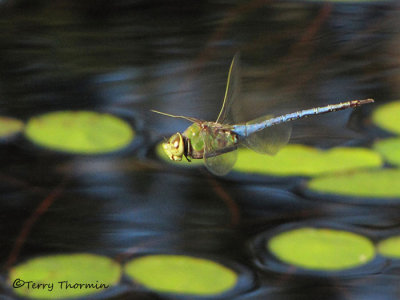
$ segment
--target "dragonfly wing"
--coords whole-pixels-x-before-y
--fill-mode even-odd
[[[233,117],[234,113],[232,110],[233,108],[232,104],[234,103],[240,92],[240,62],[239,64],[240,54],[236,53],[233,59],[229,70],[226,88],[223,104],[220,112],[216,121],[217,123],[228,124],[232,124],[236,122]]]
[[[284,146],[288,143],[291,134],[292,128],[290,124],[286,123],[281,124],[272,126],[256,132],[244,138],[243,144],[254,151],[258,152],[258,153],[274,155]],[[257,124],[272,118],[272,116],[265,116],[246,123],[246,126],[250,126],[253,124]]]
[[[221,176],[226,175],[233,167],[236,161],[237,157],[237,153],[235,144],[227,137],[222,135],[214,135],[211,128],[200,131],[204,142],[204,159],[205,165],[210,172],[216,175]],[[227,149],[231,151],[226,152]]]

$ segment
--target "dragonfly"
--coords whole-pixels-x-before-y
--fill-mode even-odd
[[[238,145],[244,145],[256,152],[264,154],[274,155],[290,140],[291,128],[288,122],[308,117],[342,110],[355,107],[374,102],[374,99],[354,100],[307,109],[277,116],[266,115],[244,123],[235,123],[235,115],[232,105],[239,96],[240,83],[239,66],[239,56],[237,52],[230,65],[223,104],[218,116],[215,122],[202,120],[188,116],[174,115],[154,110],[150,111],[169,117],[184,119],[192,123],[183,133],[177,132],[162,144],[165,153],[172,161],[181,161],[184,156],[189,162],[193,159],[203,159],[206,167],[211,173],[220,176],[226,175],[233,167],[237,159]]]

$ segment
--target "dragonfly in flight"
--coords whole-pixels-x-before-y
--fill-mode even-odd
[[[150,111],[170,117],[184,119],[193,123],[182,133],[177,133],[171,136],[162,146],[164,151],[171,160],[181,162],[183,155],[189,162],[193,159],[203,159],[206,167],[211,173],[221,176],[226,175],[233,167],[237,158],[237,147],[242,144],[259,153],[274,155],[290,140],[291,127],[286,125],[287,122],[304,118],[314,115],[318,115],[356,107],[369,103],[373,103],[374,99],[354,100],[302,110],[275,117],[266,115],[242,124],[235,124],[234,112],[231,108],[235,98],[238,97],[240,81],[239,72],[239,55],[235,54],[230,66],[223,105],[215,122],[201,120],[191,117],[174,115],[154,110]]]

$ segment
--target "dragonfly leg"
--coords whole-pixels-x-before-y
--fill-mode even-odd
[[[191,158],[191,153],[190,148],[191,150],[191,144],[190,139],[185,139],[186,148],[184,152],[184,155],[187,161],[190,162],[191,162],[190,156]]]

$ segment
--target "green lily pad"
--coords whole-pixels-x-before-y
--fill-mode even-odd
[[[386,2],[389,0],[308,0],[308,2],[326,2],[343,3],[351,3],[355,4],[360,3],[368,3],[373,2],[371,3],[380,2]]]
[[[119,282],[121,275],[121,268],[119,264],[109,258],[102,256],[87,254],[73,254],[69,255],[59,255],[47,256],[35,258],[14,267],[9,271],[8,283],[13,287],[13,291],[20,296],[43,299],[56,299],[80,297],[102,292],[110,288]]]
[[[400,236],[395,236],[388,238],[379,242],[377,246],[377,251],[382,255],[387,257],[399,259],[400,257]]]
[[[321,193],[345,196],[356,197],[381,198],[400,198],[400,169],[383,169],[385,170],[367,171],[360,171],[352,173],[331,175],[323,177],[315,178],[309,181],[307,185],[310,190]]]
[[[134,137],[134,132],[130,125],[125,121],[117,117],[110,114],[87,111],[58,111],[31,118],[28,122],[25,131],[25,136],[37,145],[59,151],[77,154],[94,154],[111,152],[122,149],[130,143]]]
[[[7,138],[17,133],[21,132],[24,126],[24,123],[20,120],[8,117],[0,116],[0,139],[3,138]]]
[[[153,290],[160,292],[206,296],[219,294],[227,291],[233,288],[236,284],[238,275],[232,270],[216,262],[210,260],[199,258],[180,255],[149,255],[136,258],[127,263],[125,267],[125,273],[136,282],[140,283],[147,288]]]
[[[375,254],[374,246],[370,240],[363,236],[351,232],[325,228],[317,228],[305,227],[284,232],[273,237],[268,241],[266,245],[270,252],[283,262],[310,270],[329,271],[339,271],[360,266],[365,264],[374,258]]]
[[[164,161],[168,163],[172,164],[176,166],[189,167],[197,167],[204,164],[203,159],[192,159],[191,162],[189,162],[183,157],[181,161],[174,161],[169,158],[165,153],[162,146],[162,142],[158,143],[155,150],[157,156]]]
[[[373,112],[372,119],[375,124],[380,127],[388,131],[393,133],[400,134],[400,123],[399,119],[400,113],[400,101],[396,101],[394,102],[388,103],[379,107]]]
[[[260,174],[274,176],[316,176],[325,173],[329,173],[364,168],[379,167],[383,164],[380,155],[368,149],[362,148],[348,148],[340,147],[327,150],[322,150],[307,146],[291,144],[284,148],[274,156],[260,154],[248,149],[239,149],[238,161],[234,167],[235,171]]]
[[[400,138],[390,138],[388,139],[382,140],[375,143],[373,147],[376,151],[380,153],[388,163],[395,165],[400,166]]]

